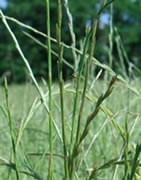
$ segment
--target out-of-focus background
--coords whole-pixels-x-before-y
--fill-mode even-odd
[[[140,54],[141,48],[141,2],[138,0],[123,0],[121,1],[115,1],[113,7],[113,57],[112,67],[116,72],[121,74],[123,73],[121,69],[120,59],[116,40],[119,34],[121,38],[129,59],[132,64],[136,65],[139,69],[141,66],[141,58]],[[0,0],[0,7],[3,11],[6,16],[12,17],[26,24],[31,26],[44,33],[46,33],[46,7],[44,0],[36,0],[32,1],[26,0]],[[12,40],[9,34],[0,19],[0,77],[7,75],[9,79],[9,82],[13,82],[18,83],[24,82],[29,78],[23,64]],[[15,34],[24,53],[30,64],[34,74],[39,81],[43,77],[47,80],[47,56],[46,50],[37,44],[30,38],[25,35],[24,31],[36,38],[40,41],[45,44],[47,39],[30,31],[20,26],[13,22],[8,20],[10,26]],[[81,40],[83,40],[84,35],[86,31],[86,27],[91,26],[98,9],[100,1],[98,0],[70,0],[69,3],[71,12],[73,16],[74,29],[76,36],[77,47],[81,47]],[[109,48],[109,37],[108,35],[110,30],[109,26],[110,20],[110,16],[111,12],[109,6],[102,14],[100,18],[98,29],[96,37],[97,41],[96,44],[95,57],[101,62],[109,65],[109,60],[108,56]],[[63,13],[62,36],[62,41],[67,44],[71,46],[71,38],[68,23],[68,18],[65,10]],[[56,32],[55,25],[57,21],[57,1],[54,0],[50,2],[51,4],[51,36],[56,38]],[[64,65],[64,77],[66,80],[72,78],[72,73],[71,69]],[[54,80],[56,79],[57,65],[57,58],[53,55],[53,76]],[[67,61],[71,64],[73,64],[73,57],[71,53],[66,50],[64,56]],[[53,49],[56,50],[56,44],[52,44]],[[124,60],[124,65],[128,70],[128,66]],[[114,30],[117,27],[117,31]],[[97,68],[94,70],[97,71]]]

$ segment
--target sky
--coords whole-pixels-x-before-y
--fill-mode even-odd
[[[0,0],[0,8],[4,8],[2,9],[6,8],[7,4],[7,0]]]
[[[110,18],[110,14],[108,13],[103,13],[102,15],[101,13],[100,19],[101,23],[105,24],[103,25],[108,25],[109,23]]]

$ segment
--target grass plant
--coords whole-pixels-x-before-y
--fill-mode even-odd
[[[0,11],[1,20],[7,29],[16,48],[28,72],[32,82],[22,85],[9,86],[5,78],[5,90],[1,86],[0,91],[1,104],[0,105],[0,115],[2,122],[0,126],[0,137],[1,141],[0,146],[0,176],[4,179],[36,179],[40,180],[49,179],[60,179],[71,180],[75,179],[79,180],[83,179],[90,180],[95,179],[116,180],[120,179],[129,180],[137,179],[141,178],[140,167],[140,160],[141,144],[139,139],[141,132],[139,127],[141,119],[140,112],[140,99],[141,95],[140,88],[141,85],[134,72],[141,72],[135,65],[131,64],[119,34],[113,23],[112,15],[113,9],[113,1],[102,1],[101,6],[90,28],[86,30],[86,34],[83,40],[81,49],[76,48],[76,39],[74,31],[71,11],[67,0],[62,1],[58,0],[58,19],[56,23],[56,38],[51,38],[50,17],[50,1],[46,0],[46,5],[47,33],[45,34],[11,17],[6,16]],[[28,61],[24,55],[16,37],[9,25],[8,21],[15,23],[42,36],[46,39],[46,44],[41,43],[40,41],[26,32],[23,33],[47,51],[48,75],[48,81],[44,80],[41,84],[35,78]],[[111,13],[109,39],[109,65],[103,64],[94,57],[96,41],[96,35],[99,18],[104,9],[111,5]],[[72,44],[68,45],[62,42],[62,10],[63,4],[67,13]],[[113,62],[113,41],[114,37],[116,42],[122,74],[117,74],[112,70]],[[52,57],[54,54],[57,58],[58,68],[58,83],[52,83]],[[75,78],[68,82],[64,82],[63,69],[64,64],[73,70]],[[65,48],[69,49],[73,55],[73,66],[63,57]],[[91,66],[97,66],[101,69],[94,78],[91,74]],[[52,43],[56,43],[58,48],[56,52],[52,48]],[[101,79],[100,77],[104,69],[107,78]],[[125,61],[129,65],[126,71]],[[5,96],[1,95],[5,92]]]

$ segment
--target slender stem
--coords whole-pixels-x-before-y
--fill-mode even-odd
[[[10,132],[11,139],[12,145],[12,153],[15,166],[16,178],[18,180],[19,180],[19,175],[17,167],[17,162],[16,151],[16,147],[14,138],[14,134],[12,125],[11,112],[10,114],[9,101],[8,90],[8,86],[6,78],[5,79],[5,91],[6,103],[8,115],[9,124]]]
[[[87,34],[84,44],[83,53],[81,57],[78,69],[77,83],[76,86],[76,93],[74,99],[74,103],[72,119],[72,127],[70,143],[70,150],[69,154],[70,158],[69,156],[70,161],[69,166],[69,173],[70,179],[73,179],[75,167],[75,163],[73,155],[74,155],[74,150],[76,146],[75,139],[77,135],[76,128],[77,128],[76,125],[77,121],[76,123],[77,106],[78,108],[79,93],[80,85],[83,71],[85,62],[86,61],[85,56],[87,53],[89,47],[90,39],[92,33],[91,31]]]
[[[61,47],[60,51],[59,64],[59,78],[60,94],[61,110],[61,115],[62,129],[63,143],[64,159],[64,165],[65,175],[65,179],[69,178],[68,177],[68,166],[67,153],[66,138],[65,126],[64,111],[64,92],[63,87],[64,89],[64,84],[62,74],[62,58],[63,48],[61,45],[60,49]]]
[[[129,173],[129,164],[128,157],[129,143],[129,138],[128,123],[128,114],[126,114],[125,121],[125,143],[124,154],[125,158],[125,162],[124,166],[125,164],[124,169],[124,178],[122,179],[126,179],[124,180],[128,179]]]
[[[82,56],[81,57],[79,65],[78,74],[76,88],[76,94],[74,100],[73,114],[72,117],[72,124],[71,128],[72,126],[71,137],[70,143],[71,141],[71,146],[70,151],[72,150],[74,141],[75,125],[76,111],[77,113],[78,98],[79,94],[80,82],[82,75],[83,68],[85,61],[85,55],[87,54],[88,46],[89,37],[87,36],[85,40],[85,42]]]
[[[94,31],[92,31],[92,33],[91,44],[89,41],[90,39],[87,41],[85,42],[87,42],[90,49],[90,53],[88,58],[86,60],[86,66],[85,70],[86,68],[85,77],[84,86],[82,94],[81,102],[79,111],[77,125],[77,129],[76,134],[74,147],[73,151],[75,151],[75,148],[78,143],[79,145],[80,137],[81,121],[84,105],[85,101],[86,91],[88,83],[89,74],[90,66],[94,50],[94,46],[95,42],[94,41],[96,29],[95,26],[97,26],[97,22],[94,27],[93,25],[94,29]],[[72,166],[71,170],[72,168],[70,175],[71,173],[71,178],[72,178],[74,173],[75,167],[74,167],[76,163],[77,163],[75,159],[72,159]],[[90,38],[89,35],[90,34],[86,35]],[[79,76],[81,79],[81,74]]]
[[[58,73],[59,80],[60,94],[61,111],[61,119],[62,131],[63,143],[64,159],[64,163],[65,179],[69,178],[68,177],[68,162],[67,155],[66,138],[65,126],[64,111],[64,89],[63,72],[63,44],[61,42],[61,34],[62,18],[62,7],[61,0],[58,0],[58,23],[56,31],[57,35],[58,47],[58,55],[59,59],[58,66],[59,64]]]
[[[52,124],[52,66],[51,49],[51,43],[50,36],[51,38],[50,31],[50,1],[48,0],[46,0],[46,4],[47,18],[46,17],[47,21],[47,33],[48,39],[47,38],[48,53],[48,80],[49,96],[49,139],[50,149],[50,153],[49,166],[48,179],[52,179],[53,167],[53,144],[52,129],[53,125]]]
[[[113,3],[111,3],[110,8],[110,14],[111,12],[110,19],[110,28],[109,41],[109,65],[111,69],[113,65],[112,51],[113,53]]]
[[[92,30],[92,34],[91,43],[89,45],[90,51],[89,58],[87,60],[86,68],[85,79],[84,86],[82,94],[81,102],[78,118],[77,129],[76,144],[79,142],[80,134],[80,130],[81,120],[84,104],[85,100],[86,90],[88,84],[88,80],[89,76],[90,68],[91,63],[94,52],[95,44],[95,37],[97,26],[97,20],[96,20],[93,25]]]
[[[73,18],[69,8],[69,5],[68,0],[64,0],[64,4],[66,11],[66,13],[68,17],[68,24],[71,38],[72,42],[72,46],[71,44],[72,48],[73,46],[72,51],[74,62],[74,73],[76,73],[77,69],[77,54],[75,50],[76,46],[76,37],[74,31],[73,22]]]

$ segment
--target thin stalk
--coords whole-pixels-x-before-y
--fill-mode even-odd
[[[72,126],[71,137],[70,143],[71,141],[71,146],[70,150],[72,150],[74,141],[75,125],[76,114],[77,110],[78,101],[79,93],[80,83],[82,75],[83,68],[85,61],[85,55],[87,54],[89,41],[90,39],[89,40],[90,36],[90,33],[89,33],[86,38],[84,44],[83,53],[80,60],[78,72],[77,81],[76,88],[76,92],[74,102],[73,112],[72,119],[72,124],[71,128]]]
[[[50,0],[46,0],[46,10],[47,16],[46,14],[47,18],[46,16],[47,24],[47,32],[48,40],[47,38],[48,54],[48,81],[49,97],[49,106],[48,104],[49,108],[49,137],[50,151],[49,166],[48,179],[52,179],[53,173],[53,145],[52,128],[53,128],[52,121],[52,66],[51,49],[51,43],[50,36],[51,38],[50,31]]]
[[[71,37],[72,42],[72,46],[71,44],[72,48],[73,46],[72,51],[74,62],[74,73],[76,73],[77,69],[77,60],[76,62],[77,58],[77,55],[75,50],[76,46],[76,37],[74,32],[73,23],[73,18],[69,8],[69,5],[68,0],[64,0],[64,4],[68,18],[68,24]]]
[[[30,120],[33,116],[35,112],[36,112],[39,107],[40,103],[37,103],[37,97],[32,104],[25,118],[22,119],[20,124],[19,131],[17,136],[16,147],[16,152],[18,148],[20,143],[25,129]]]
[[[112,68],[113,62],[112,51],[113,53],[113,3],[111,3],[110,8],[110,15],[111,13],[110,18],[110,28],[109,41],[109,64],[110,68]]]
[[[125,78],[127,78],[126,67],[125,66],[124,57],[122,52],[121,45],[120,37],[118,33],[117,28],[115,28],[116,35],[115,42],[116,40],[117,49],[118,53],[121,66],[122,70],[122,72]]]
[[[117,28],[115,28],[116,36],[117,49],[118,49],[119,56],[121,63],[123,73],[124,71],[125,77],[129,78],[128,79],[128,83],[130,87],[131,76],[132,70],[132,65],[131,67],[130,62],[127,55],[123,45],[122,41],[118,32]],[[125,134],[124,141],[125,145],[124,152],[125,163],[124,164],[124,178],[122,179],[128,179],[129,176],[130,166],[128,159],[128,155],[129,143],[130,137],[128,125],[129,124],[128,119],[129,110],[130,106],[130,90],[128,87],[127,100],[127,113],[125,119]],[[127,70],[126,70],[125,63],[125,61],[128,65],[128,70]],[[128,73],[128,74],[125,72],[127,71]]]
[[[129,171],[130,165],[128,161],[128,157],[129,143],[130,137],[128,125],[129,124],[128,119],[128,117],[130,109],[129,110],[130,106],[130,90],[128,87],[127,98],[127,112],[125,120],[125,147],[124,151],[125,161],[125,174],[124,179],[129,179]],[[130,63],[129,65],[128,71],[129,77],[129,86],[131,82],[131,76]]]
[[[140,169],[140,165],[139,161],[140,163],[139,159],[141,151],[141,144],[137,144],[136,146],[135,153],[132,163],[131,168],[131,172],[129,177],[127,178],[130,180],[135,180],[133,179],[139,180],[141,176],[140,171],[139,173]],[[136,176],[137,174],[139,178],[135,178]]]
[[[14,138],[14,134],[12,124],[11,114],[10,111],[9,103],[8,88],[7,80],[5,77],[5,92],[6,102],[8,117],[10,132],[10,134],[12,146],[12,154],[15,166],[16,179],[19,180],[19,174],[17,166],[17,157],[16,153],[17,153],[16,151],[16,147]]]
[[[61,110],[61,115],[62,129],[63,143],[64,159],[64,165],[65,175],[65,179],[69,178],[68,177],[68,161],[67,156],[68,152],[67,154],[66,138],[65,126],[65,122],[64,107],[64,84],[62,74],[62,58],[63,48],[61,45],[60,49],[61,47],[60,51],[59,64],[59,78],[60,94]]]
[[[80,59],[80,64],[79,69],[80,69],[78,73],[78,80],[76,89],[76,93],[79,92],[79,88],[80,82],[82,76],[82,72],[84,67],[85,62],[86,64],[86,66],[85,71],[86,69],[85,75],[84,88],[83,88],[81,101],[80,108],[78,116],[77,127],[75,141],[75,143],[71,145],[73,145],[73,150],[71,159],[72,165],[71,163],[70,173],[70,177],[72,178],[74,173],[75,167],[76,162],[75,161],[73,155],[75,148],[75,147],[79,142],[80,138],[80,134],[81,120],[83,110],[85,99],[87,86],[88,84],[89,72],[91,63],[94,50],[95,44],[95,36],[97,24],[97,20],[96,20],[92,28],[88,33],[86,37],[86,40],[84,46],[84,53],[82,57],[82,59]],[[85,61],[85,53],[87,53],[87,52],[90,47],[90,52],[89,56]],[[75,99],[77,104],[77,100],[79,99]],[[78,98],[78,97],[79,96],[75,97]],[[78,106],[74,107],[77,108],[77,107]],[[76,113],[75,111],[74,113]],[[75,110],[76,112],[76,109]]]
[[[58,23],[56,33],[57,33],[58,47],[58,55],[59,59],[58,66],[59,64],[58,73],[59,80],[60,94],[61,111],[61,119],[62,131],[63,143],[64,159],[64,163],[65,179],[67,180],[68,176],[68,166],[67,151],[66,140],[65,123],[64,106],[64,88],[63,71],[63,44],[61,44],[61,34],[62,18],[62,7],[61,0],[58,0]]]
[[[72,124],[71,128],[72,127],[70,143],[69,162],[70,160],[69,165],[69,173],[70,179],[73,179],[75,167],[75,164],[73,156],[73,150],[75,145],[75,141],[74,137],[75,137],[76,124],[75,120],[76,122],[76,116],[78,104],[79,97],[80,81],[81,83],[82,74],[85,62],[85,56],[88,50],[89,41],[91,36],[91,32],[89,32],[86,37],[84,44],[83,53],[81,57],[78,69],[77,83],[76,86],[76,92],[74,100],[73,112],[72,119]]]
[[[128,179],[129,173],[129,169],[130,167],[128,159],[128,155],[129,143],[129,138],[128,123],[129,123],[128,120],[128,115],[127,113],[125,120],[125,140],[124,155],[125,159],[124,170],[124,179],[123,177],[124,180]]]
[[[26,32],[23,32],[25,35],[31,39],[36,43],[45,49],[49,50],[48,49],[48,46],[47,48],[46,44],[43,43],[36,38],[34,37],[30,34]],[[66,64],[69,68],[73,70],[73,66],[68,62],[67,61],[67,60],[63,58],[63,63]],[[52,55],[53,55],[58,58],[58,53],[51,49],[51,51]],[[64,46],[64,44],[62,43],[60,44],[63,44],[63,48]]]
[[[97,26],[97,20],[96,20],[93,25],[92,30],[92,35],[91,42],[89,46],[90,50],[89,58],[87,60],[86,68],[85,79],[84,86],[82,94],[81,103],[78,117],[77,130],[76,140],[75,144],[77,144],[80,138],[80,127],[81,123],[82,115],[83,110],[85,101],[86,91],[88,83],[90,69],[91,61],[92,63],[92,58],[94,53],[95,43],[95,37]]]

